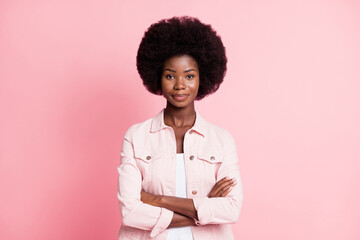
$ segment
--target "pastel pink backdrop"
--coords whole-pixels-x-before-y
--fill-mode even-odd
[[[26,239],[37,240],[88,239],[115,239],[121,222],[116,194],[117,182],[117,170],[123,134],[129,126],[153,116],[165,106],[164,98],[147,93],[136,71],[136,52],[142,36],[151,23],[176,15],[190,15],[212,25],[222,37],[228,56],[228,71],[224,82],[216,93],[196,103],[196,109],[206,120],[230,130],[236,140],[244,190],[244,201],[240,219],[233,227],[236,239],[257,240],[269,239],[284,240],[355,240],[360,239],[360,14],[360,1],[284,1],[117,1],[113,0],[97,1],[74,0],[64,1],[17,0],[0,2],[0,205],[0,240]]]

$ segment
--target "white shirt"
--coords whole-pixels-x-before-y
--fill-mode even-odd
[[[184,159],[184,153],[177,153],[176,156],[176,197],[186,198],[187,197],[186,190],[186,177]],[[168,233],[166,240],[193,240],[192,231],[190,225],[185,227],[169,228]]]

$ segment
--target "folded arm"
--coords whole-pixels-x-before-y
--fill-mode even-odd
[[[142,177],[140,171],[137,166],[134,158],[133,145],[128,139],[124,137],[121,153],[121,163],[118,167],[119,179],[117,195],[119,201],[122,218],[122,223],[123,225],[145,230],[151,231],[150,236],[153,237],[165,230],[169,225],[173,218],[174,212],[165,208],[153,206],[142,202],[140,199]],[[129,129],[125,136],[131,133]]]
[[[217,182],[208,195],[203,197],[197,197],[193,199],[173,197],[171,196],[156,196],[142,191],[141,196],[142,201],[151,205],[164,208],[188,217],[195,220],[196,225],[216,224],[233,223],[237,221],[239,216],[243,197],[241,181],[236,148],[234,140],[231,135],[227,133],[227,139],[225,147],[225,152],[224,159],[218,171],[217,177],[222,180]]]
[[[169,228],[181,227],[188,226],[195,226],[196,224],[194,220],[194,219],[188,217],[174,212],[174,214],[170,224],[168,227]]]
[[[173,227],[193,225],[197,225],[195,221],[198,221],[197,211],[194,205],[193,199],[183,198],[170,196],[160,195],[156,195],[141,191],[141,201],[145,203],[149,204],[153,206],[166,208],[174,212],[173,218],[169,226],[169,228]],[[236,180],[225,177],[217,182],[212,189],[208,195],[209,198],[215,198],[226,197],[228,194],[236,184]]]
[[[231,135],[226,130],[224,138],[224,153],[223,160],[220,166],[218,171],[217,178],[220,179],[227,176],[228,177],[236,180],[236,184],[228,194],[226,197],[217,197],[213,198],[205,197],[200,197],[194,198],[194,205],[197,211],[198,217],[197,225],[216,224],[233,223],[237,222],[239,217],[243,199],[242,185],[240,176],[240,172],[238,164],[238,159],[235,141]]]

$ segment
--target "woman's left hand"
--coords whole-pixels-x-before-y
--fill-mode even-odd
[[[218,197],[226,197],[232,189],[236,184],[236,180],[234,178],[232,179],[227,178],[229,177],[224,177],[215,184],[208,195],[209,198]]]

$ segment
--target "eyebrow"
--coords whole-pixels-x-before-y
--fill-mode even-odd
[[[165,71],[176,72],[176,71],[172,69],[167,68],[165,69],[163,70]],[[194,69],[188,69],[184,71],[186,73],[192,71],[197,71]]]

